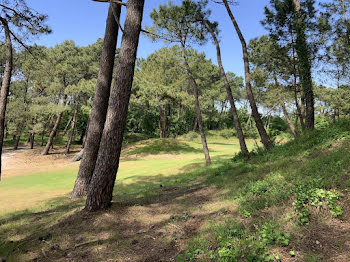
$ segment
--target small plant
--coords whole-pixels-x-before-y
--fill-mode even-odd
[[[343,212],[342,207],[338,204],[341,194],[337,192],[318,188],[306,189],[300,186],[296,191],[296,198],[293,204],[300,224],[305,225],[309,224],[309,217],[311,213],[307,206],[318,207],[322,207],[325,205],[327,205],[331,214],[336,217],[342,216]]]
[[[239,208],[239,213],[246,217],[251,217],[257,214],[263,209],[271,206],[276,205],[289,198],[292,193],[292,186],[283,176],[278,173],[271,173],[263,179],[257,181],[251,182],[247,185],[241,189],[241,193],[238,200],[240,205]]]
[[[261,237],[263,241],[264,242],[269,245],[275,245],[275,244],[284,246],[288,246],[289,244],[290,239],[290,235],[289,233],[285,233],[278,224],[273,221],[272,221],[265,223],[262,227],[259,232]]]

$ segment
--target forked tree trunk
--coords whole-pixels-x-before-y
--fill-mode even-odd
[[[109,103],[106,120],[101,141],[95,168],[91,182],[89,186],[85,208],[89,211],[93,211],[108,208],[111,204],[116,177],[119,165],[119,162],[123,139],[123,134],[125,129],[129,103],[134,74],[137,50],[140,36],[144,4],[144,0],[129,0],[127,6],[127,11],[119,58],[117,63],[115,80]]]
[[[66,150],[65,153],[66,155],[69,154],[71,145],[73,141],[74,134],[76,126],[77,118],[78,109],[76,108],[74,112],[74,115],[72,119],[72,124],[69,138],[66,146]]]
[[[13,64],[13,53],[12,42],[11,40],[9,27],[7,21],[1,17],[0,16],[0,21],[3,25],[4,29],[6,45],[6,63],[3,75],[1,88],[0,93],[0,181],[1,179],[1,159],[3,143],[5,130],[5,121],[7,101],[11,80]]]
[[[105,35],[101,58],[100,62],[100,66],[94,98],[85,141],[84,144],[84,151],[76,181],[71,196],[72,199],[81,197],[86,195],[95,167],[104,126],[105,124],[111,85],[112,81],[118,34],[119,29],[118,24],[121,11],[121,5],[110,4],[106,25]]]
[[[306,38],[305,27],[305,23],[306,23],[301,10],[300,1],[298,0],[292,0],[295,6],[296,18],[296,33],[297,37],[296,42],[296,49],[299,60],[300,70],[301,74],[300,75],[301,82],[303,89],[303,93],[305,98],[306,110],[305,109],[306,117],[306,128],[312,130],[314,129],[314,117],[315,119],[314,110],[314,98],[312,78],[311,71],[311,65],[309,53],[308,48],[308,44]]]
[[[215,33],[210,26],[208,22],[209,21],[204,21],[207,28],[211,34],[216,47],[217,53],[217,59],[222,78],[224,82],[225,90],[226,88],[227,97],[229,101],[236,131],[237,132],[237,136],[239,140],[241,151],[244,154],[249,154],[248,148],[247,148],[244,135],[239,118],[234,99],[233,97],[231,88],[224,69],[222,62],[220,45],[216,35]]]
[[[268,135],[266,131],[257,107],[253,92],[251,85],[251,78],[250,71],[249,58],[246,41],[245,40],[242,33],[232,12],[227,1],[228,0],[222,0],[230,17],[239,38],[241,42],[242,47],[244,64],[245,74],[245,83],[246,87],[247,95],[252,111],[252,115],[254,119],[262,142],[266,150],[272,149],[273,144]]]
[[[187,60],[186,52],[186,48],[184,44],[182,42],[182,55],[186,69],[188,75],[192,84],[194,92],[195,104],[196,117],[198,126],[198,128],[201,138],[204,156],[205,156],[206,165],[208,166],[211,164],[211,160],[208,147],[205,133],[203,127],[202,115],[201,112],[199,100],[199,89],[196,81],[193,75]]]
[[[53,142],[54,138],[56,135],[60,125],[63,114],[63,112],[62,112],[58,114],[57,119],[53,128],[49,136],[48,142],[47,143],[44,149],[41,154],[42,155],[47,155],[49,152],[50,148],[53,148]]]

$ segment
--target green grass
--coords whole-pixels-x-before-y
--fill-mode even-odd
[[[202,146],[200,141],[187,142],[182,140],[168,139],[161,140],[155,139],[141,142],[139,145],[126,151],[122,155],[126,159],[121,161],[117,181],[117,192],[121,192],[124,185],[135,184],[139,181],[148,180],[158,184],[167,177],[188,172],[204,165],[204,158],[201,148]],[[75,165],[64,168],[54,169],[48,172],[35,172],[34,169],[32,174],[20,175],[8,178],[5,177],[0,184],[0,216],[16,211],[35,207],[35,210],[42,210],[42,206],[46,208],[45,202],[55,197],[67,195],[72,189],[77,172],[79,163]],[[238,152],[239,148],[238,141],[232,140],[222,139],[209,141],[209,146],[214,161],[221,159],[228,159]],[[142,156],[132,158],[128,157],[135,154],[141,154]],[[249,140],[249,145],[253,148],[253,142]],[[156,156],[157,154],[169,154],[165,156]]]
[[[249,160],[239,155],[233,157],[239,150],[238,140],[224,138],[216,134],[209,135],[208,139],[213,163],[210,167],[205,167],[201,147],[200,138],[190,134],[177,139],[156,140],[147,140],[129,148],[123,155],[115,189],[114,200],[122,206],[143,206],[156,204],[162,191],[161,186],[167,188],[175,186],[183,190],[199,186],[216,187],[220,201],[238,206],[234,212],[224,209],[212,216],[206,216],[202,226],[197,234],[188,239],[186,249],[177,256],[177,261],[279,261],[280,253],[273,251],[277,248],[288,257],[297,256],[305,261],[322,261],[323,257],[313,258],[312,251],[298,243],[304,239],[303,227],[316,222],[312,217],[315,211],[321,209],[332,219],[342,219],[342,210],[344,206],[342,195],[346,193],[350,185],[350,122],[340,122],[335,125],[326,126],[322,129],[308,133],[296,140],[275,147],[268,152],[260,149],[254,149]],[[83,201],[71,202],[66,198],[72,187],[77,170],[77,166],[67,170],[53,170],[52,172],[13,177],[0,183],[0,203],[2,214],[0,221],[0,237],[8,244],[10,240],[17,241],[15,245],[22,245],[20,233],[26,230],[35,235],[38,228],[53,223],[54,220],[83,205]],[[189,206],[184,202],[182,208],[178,207],[178,216],[187,218],[197,207]],[[48,210],[49,215],[37,223],[31,224],[36,211]],[[254,148],[255,140],[248,140],[249,149]],[[14,256],[21,254],[22,248],[17,248]],[[14,213],[13,206],[20,202]],[[30,210],[23,210],[25,206],[30,206]]]

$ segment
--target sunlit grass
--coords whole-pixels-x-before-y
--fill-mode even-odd
[[[135,147],[125,151],[122,155],[117,180],[116,192],[118,189],[118,185],[129,184],[155,176],[163,177],[167,177],[187,172],[204,165],[204,157],[202,151],[202,145],[199,138],[193,141],[186,141],[182,139],[153,139],[145,141],[139,142]],[[34,208],[39,211],[44,206],[45,202],[55,197],[64,196],[68,197],[69,192],[72,190],[79,166],[79,162],[64,168],[53,168],[52,170],[44,172],[33,172],[25,175],[18,174],[2,180],[0,184],[0,216],[11,212]],[[234,138],[230,139],[209,137],[209,146],[214,162],[217,157],[224,159],[232,158],[239,150],[238,140]],[[252,141],[248,140],[249,145],[252,149],[254,142]]]

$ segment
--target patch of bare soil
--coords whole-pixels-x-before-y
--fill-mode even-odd
[[[17,151],[11,150],[5,150],[2,156],[3,164],[3,174],[2,174],[4,178],[27,174],[30,174],[36,172],[43,172],[51,170],[54,168],[58,168],[76,165],[76,164],[69,161],[74,155],[76,153],[80,151],[80,147],[73,147],[69,155],[64,155],[65,148],[61,146],[55,148],[51,150],[49,155],[44,156],[40,155],[42,148],[37,148],[32,150],[25,148],[21,149]]]
[[[38,236],[29,236],[24,241],[28,247],[37,246],[34,250],[29,249],[23,257],[24,260],[46,261],[128,261],[138,262],[174,261],[177,254],[185,249],[186,244],[189,239],[198,233],[204,222],[214,221],[223,209],[235,211],[236,206],[229,203],[220,201],[217,190],[211,187],[194,186],[190,188],[166,187],[160,188],[157,196],[151,200],[147,199],[148,205],[135,205],[132,200],[127,202],[114,202],[112,208],[106,212],[92,213],[87,213],[82,210],[73,211],[60,219],[50,226],[46,226],[42,233],[44,235],[50,234],[50,239],[38,243]]]

